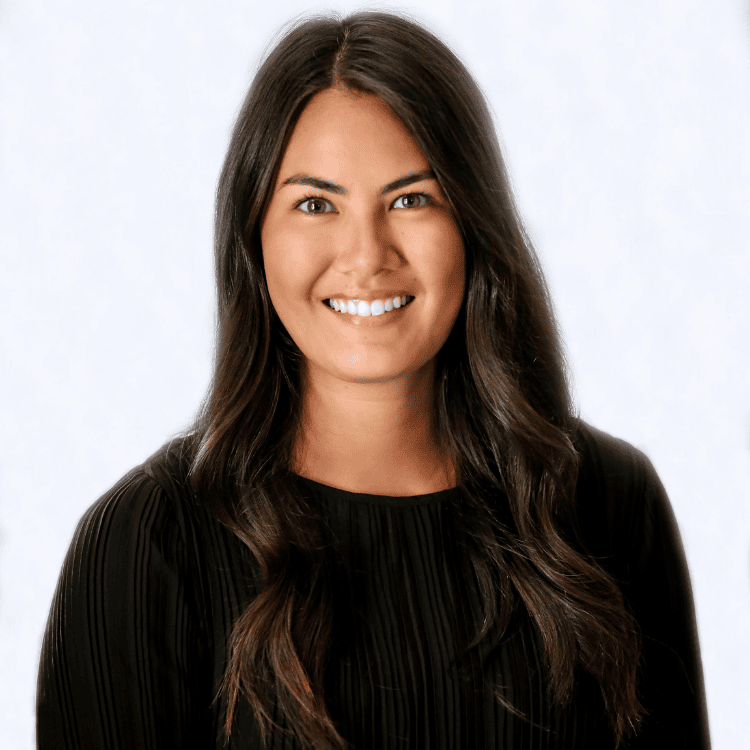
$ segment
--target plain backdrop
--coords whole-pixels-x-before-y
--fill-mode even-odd
[[[213,331],[212,230],[214,190],[234,117],[265,49],[281,25],[304,10],[356,10],[360,5],[180,0],[109,3],[80,0],[20,0],[0,3],[0,374],[2,422],[0,449],[0,746],[17,749],[33,748],[35,687],[42,634],[63,559],[81,514],[107,489],[190,421],[209,382]],[[748,587],[750,522],[750,294],[750,45],[748,3],[735,0],[650,0],[571,2],[422,0],[376,7],[407,10],[441,36],[468,66],[489,100],[520,205],[546,271],[569,354],[580,412],[587,421],[645,450],[661,476],[679,522],[693,582],[714,749],[750,747],[745,713],[750,703],[750,604]]]

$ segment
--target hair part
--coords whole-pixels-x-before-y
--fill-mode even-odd
[[[612,577],[574,547],[574,497],[579,458],[573,444],[577,421],[571,404],[563,349],[541,268],[517,211],[492,120],[483,95],[465,66],[436,35],[405,15],[361,10],[342,19],[337,13],[296,20],[261,63],[235,123],[216,194],[215,257],[218,314],[213,379],[193,428],[192,482],[200,497],[212,498],[214,514],[251,550],[259,566],[259,593],[234,624],[229,643],[229,663],[219,692],[228,702],[223,734],[228,742],[240,696],[250,701],[265,744],[273,726],[267,696],[273,694],[302,747],[337,750],[348,747],[327,713],[322,682],[337,621],[336,570],[324,528],[291,474],[302,412],[300,377],[305,359],[274,311],[265,279],[260,231],[286,147],[300,114],[314,95],[333,86],[380,97],[404,124],[426,156],[451,207],[466,249],[466,296],[452,332],[437,356],[433,411],[441,450],[457,457],[458,510],[484,607],[484,620],[464,656],[489,637],[496,647],[519,603],[526,608],[542,637],[554,700],[563,705],[574,695],[575,670],[581,668],[598,680],[617,744],[638,725],[643,710],[636,696],[636,671],[640,650],[635,624]],[[497,686],[497,699],[517,714]]]

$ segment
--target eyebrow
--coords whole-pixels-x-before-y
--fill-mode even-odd
[[[285,186],[294,184],[307,185],[339,195],[343,195],[348,197],[349,193],[344,187],[323,179],[304,174],[296,174],[283,182],[279,189]],[[436,175],[432,169],[425,169],[405,175],[389,183],[380,189],[379,195],[382,196],[407,186],[413,183],[422,181],[428,179],[436,179]]]

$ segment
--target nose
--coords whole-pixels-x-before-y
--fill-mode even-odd
[[[384,216],[370,214],[366,216],[351,216],[341,228],[340,234],[334,239],[336,255],[335,264],[337,272],[360,278],[368,278],[387,268],[399,265],[399,251],[393,233],[389,228]]]

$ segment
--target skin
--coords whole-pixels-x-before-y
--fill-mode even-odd
[[[450,333],[462,305],[465,285],[465,253],[459,229],[436,179],[424,179],[382,196],[378,192],[395,179],[430,167],[424,153],[382,99],[331,88],[310,99],[298,122],[284,154],[273,195],[261,227],[263,258],[270,297],[280,319],[307,359],[302,379],[303,429],[296,446],[295,472],[327,485],[354,492],[395,496],[426,494],[455,486],[454,461],[437,450],[431,416],[435,371],[435,357]],[[405,289],[415,296],[398,323],[377,329],[345,324],[320,300],[332,296],[354,297],[353,290]],[[344,187],[346,195],[298,184],[284,185],[285,180],[297,174],[311,175]],[[298,204],[310,193],[322,198]],[[432,197],[433,206],[418,194]]]

